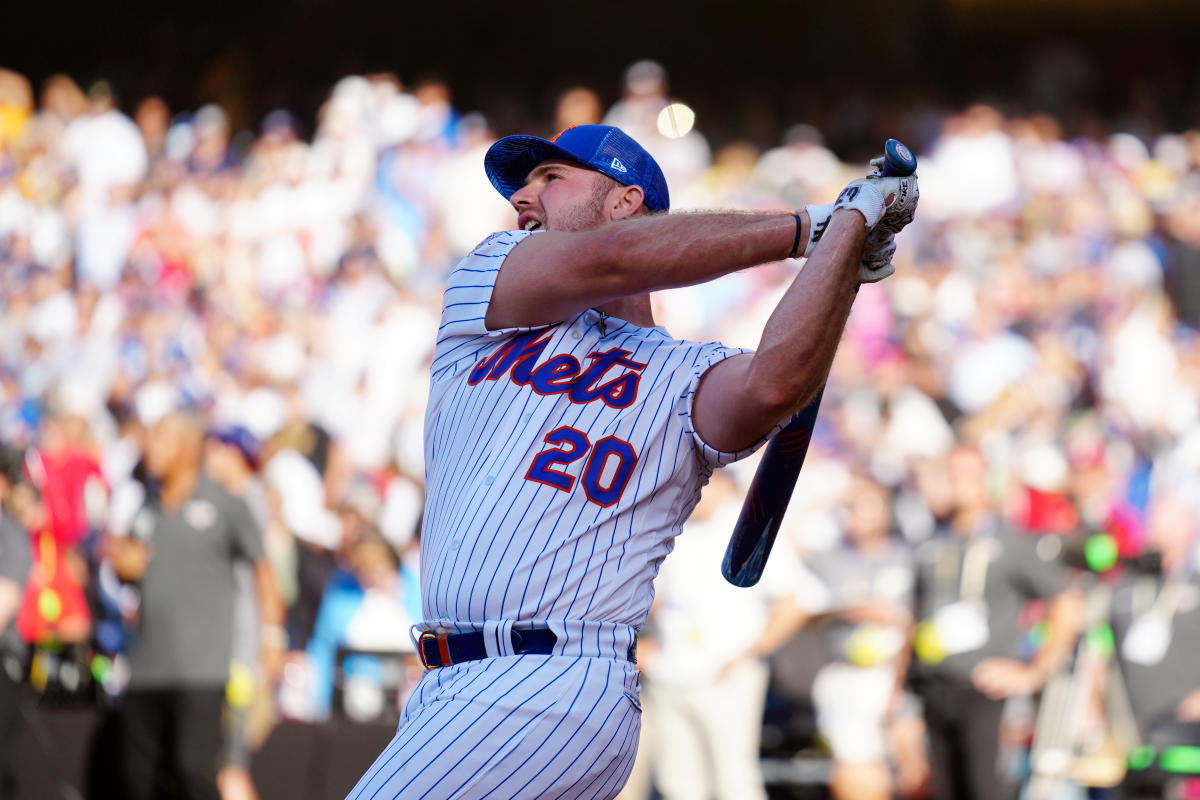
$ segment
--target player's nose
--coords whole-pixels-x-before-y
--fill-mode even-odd
[[[532,184],[526,184],[511,195],[510,199],[510,203],[519,211],[526,207],[534,204],[537,196]]]

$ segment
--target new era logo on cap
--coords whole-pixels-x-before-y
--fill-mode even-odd
[[[664,174],[654,159],[640,144],[616,127],[604,125],[580,125],[565,129],[552,141],[532,136],[508,136],[492,145],[485,157],[485,170],[494,187],[507,199],[522,187],[528,174],[542,161],[553,159],[572,161],[607,175],[623,185],[642,187],[646,207],[653,211],[669,210],[669,194]]]

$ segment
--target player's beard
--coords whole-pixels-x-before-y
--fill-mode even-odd
[[[608,221],[604,213],[604,204],[610,189],[617,185],[615,180],[596,172],[592,190],[588,195],[581,197],[572,205],[563,208],[551,214],[548,210],[544,227],[548,230],[575,232],[593,229]]]

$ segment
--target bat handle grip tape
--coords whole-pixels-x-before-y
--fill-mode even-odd
[[[802,221],[799,213],[792,212],[795,222],[795,231],[794,240],[788,258],[792,259],[796,258],[800,248],[802,229]]]

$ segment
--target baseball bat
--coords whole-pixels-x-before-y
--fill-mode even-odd
[[[823,385],[812,401],[795,414],[789,423],[775,435],[768,444],[748,490],[739,518],[733,530],[721,567],[723,577],[735,586],[750,587],[759,581],[793,492],[807,453],[824,389]],[[885,143],[884,159],[879,172],[885,176],[906,176],[916,171],[917,159],[906,146],[893,138]]]

